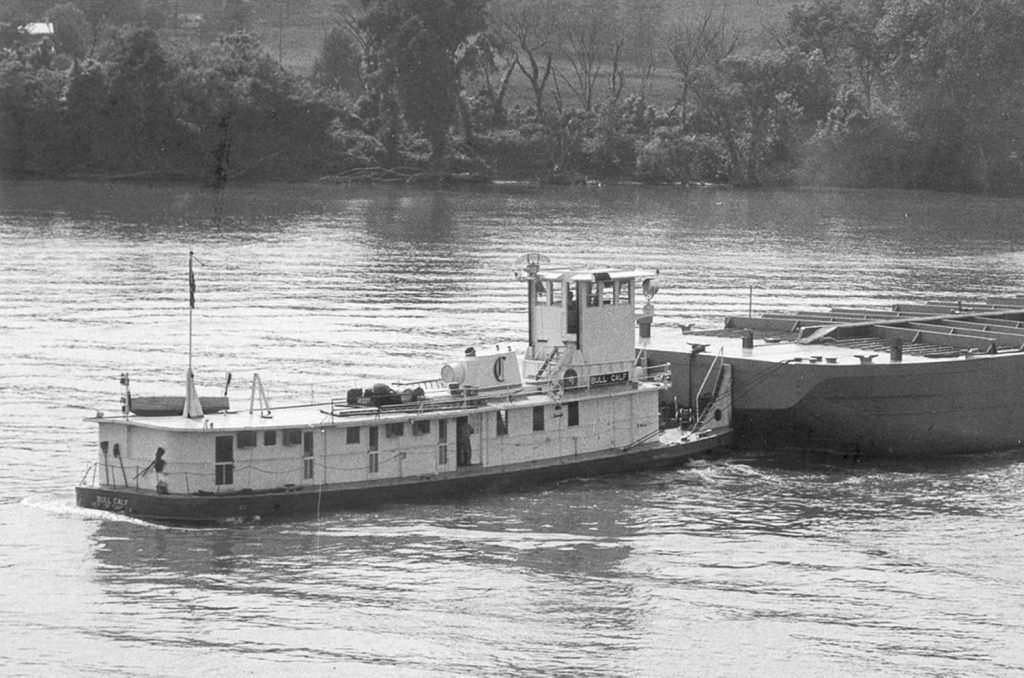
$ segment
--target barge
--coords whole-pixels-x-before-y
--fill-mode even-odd
[[[691,407],[697,398],[692,387],[714,363],[732,367],[735,426],[738,445],[756,448],[799,448],[856,457],[903,456],[919,457],[992,451],[1024,446],[1024,299],[989,299],[974,303],[936,301],[922,304],[898,304],[885,309],[835,308],[825,312],[781,313],[727,318],[722,329],[670,334],[663,332],[651,340],[647,350],[651,360],[672,365],[673,384],[662,393],[663,400],[681,408]]]

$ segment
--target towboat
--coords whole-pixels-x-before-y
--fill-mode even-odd
[[[742,447],[810,450],[856,458],[901,456],[925,459],[942,455],[984,452],[1024,446],[1024,298],[990,298],[973,302],[942,300],[877,308],[839,307],[825,311],[783,312],[727,317],[722,328],[657,334],[647,348],[648,359],[671,366],[674,381],[661,393],[664,401],[685,409],[696,402],[695,386],[712,365],[723,364],[732,367],[736,443]]]
[[[526,255],[516,276],[525,286],[529,342],[524,351],[467,349],[429,379],[354,387],[330,401],[271,407],[258,375],[253,375],[248,408],[232,409],[226,401],[198,396],[190,365],[183,400],[149,399],[136,411],[125,374],[122,414],[88,418],[98,429],[98,456],[76,490],[77,505],[160,522],[204,524],[275,519],[279,516],[429,499],[498,487],[675,465],[728,444],[731,439],[731,368],[720,365],[707,371],[698,395],[704,408],[679,425],[666,418],[658,395],[672,383],[668,367],[651,362],[643,349],[649,340],[657,273],[643,270],[542,270],[546,257]],[[641,313],[635,310],[641,293],[647,298]]]

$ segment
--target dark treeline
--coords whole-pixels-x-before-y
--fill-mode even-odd
[[[727,182],[737,185],[822,185],[921,188],[1024,195],[1024,4],[1017,0],[815,0],[794,6],[779,25],[755,34],[737,29],[723,14],[673,15],[668,0],[373,0],[339,3],[312,52],[319,54],[308,74],[290,71],[245,28],[256,3],[226,0],[202,40],[181,40],[180,22],[160,2],[83,0],[55,5],[38,16],[0,16],[0,171],[13,176],[181,176],[216,185],[238,178],[298,179],[327,176],[353,180],[466,175],[568,181],[587,178],[655,182]],[[54,24],[53,37],[26,36],[18,27],[44,18]]]

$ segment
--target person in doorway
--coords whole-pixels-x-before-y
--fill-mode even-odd
[[[474,431],[468,420],[462,419],[457,422],[456,440],[457,442],[457,463],[459,466],[470,465],[472,455],[471,448],[471,437]]]

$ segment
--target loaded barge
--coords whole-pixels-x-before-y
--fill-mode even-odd
[[[353,389],[329,402],[271,408],[257,374],[253,379],[248,408],[232,409],[224,400],[199,398],[190,366],[183,398],[132,398],[126,376],[123,414],[88,418],[99,429],[98,457],[76,490],[77,505],[155,521],[202,524],[271,519],[278,516],[423,499],[509,485],[676,465],[731,442],[731,371],[728,366],[709,369],[701,388],[702,409],[685,428],[665,426],[658,395],[672,383],[669,370],[636,350],[636,324],[649,329],[657,286],[654,272],[638,270],[541,270],[547,258],[528,254],[518,276],[527,289],[528,344],[524,352],[470,350],[441,368],[439,378]],[[638,317],[635,307],[641,292],[648,300]]]
[[[917,457],[990,451],[1024,446],[1024,298],[988,299],[978,303],[940,302],[895,305],[886,309],[834,308],[829,311],[726,318],[723,329],[669,334],[662,332],[650,341],[647,351],[651,361],[672,365],[673,384],[662,393],[663,401],[681,409],[695,405],[699,397],[692,387],[713,364],[732,367],[734,422],[739,445],[761,448],[800,448],[856,456],[908,455]]]

